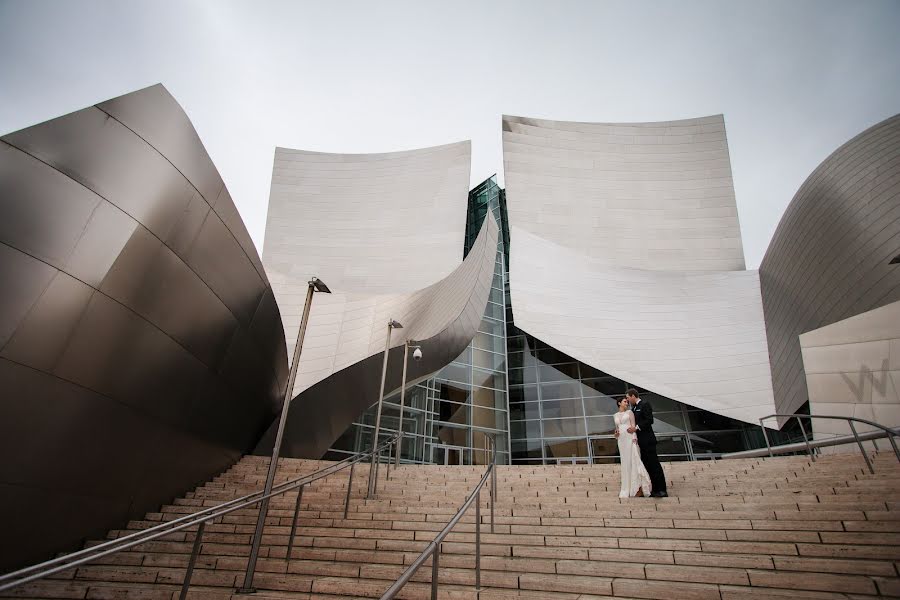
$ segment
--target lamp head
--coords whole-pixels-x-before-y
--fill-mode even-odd
[[[393,329],[394,328],[403,328],[402,324],[397,321],[393,319],[389,319],[389,327]]]
[[[327,293],[331,293],[331,292],[327,285],[322,281],[316,277],[312,277],[309,283],[314,289],[317,292]]]
[[[415,361],[419,361],[423,358],[423,353],[420,346],[415,346],[414,352],[413,353],[413,357]]]

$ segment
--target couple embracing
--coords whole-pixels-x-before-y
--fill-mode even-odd
[[[652,497],[667,497],[665,476],[659,461],[656,450],[657,440],[652,428],[653,420],[652,406],[645,400],[641,400],[638,391],[632,388],[626,391],[626,396],[618,402],[619,410],[614,417],[616,425],[615,431],[621,462],[621,479],[620,498],[648,495]]]

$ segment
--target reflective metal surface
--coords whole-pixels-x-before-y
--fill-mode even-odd
[[[486,219],[479,236],[463,263],[438,283],[413,293],[386,296],[356,295],[372,307],[367,314],[353,322],[354,335],[370,347],[366,357],[336,372],[300,393],[292,402],[286,426],[281,454],[288,457],[319,458],[361,413],[377,401],[388,319],[392,318],[403,324],[403,328],[394,330],[390,343],[385,389],[385,397],[396,391],[401,382],[404,347],[407,340],[414,340],[422,347],[423,359],[408,364],[407,382],[411,385],[423,379],[449,363],[464,350],[477,331],[488,300],[494,267],[499,231],[495,219]],[[334,294],[317,297],[313,312],[324,309],[323,314],[347,301],[346,295]],[[255,451],[260,454],[270,454],[275,436],[274,423]]]
[[[889,263],[900,247],[900,115],[895,115],[858,135],[836,150],[808,177],[791,202],[780,222],[759,269],[769,351],[777,412],[792,414],[808,400],[808,394],[799,335],[900,300],[900,268]]]
[[[510,299],[516,327],[580,362],[633,385],[699,409],[751,424],[774,408],[758,273],[745,268],[723,115],[652,123],[577,123],[506,116],[502,119],[506,191],[510,233],[509,277]],[[583,437],[586,433],[578,421],[569,422],[578,429],[558,428],[549,436],[545,420],[543,437]]]
[[[259,258],[222,181],[184,112],[162,86],[157,85],[2,137],[0,144],[0,398],[2,461],[0,468],[0,529],[4,530],[0,569],[28,563],[77,546],[87,537],[97,536],[177,496],[221,470],[252,448],[272,419],[286,381],[287,363],[281,318]]]

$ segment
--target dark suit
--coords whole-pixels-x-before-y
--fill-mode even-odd
[[[636,433],[642,461],[650,477],[652,486],[652,492],[667,492],[665,476],[657,455],[657,440],[652,426],[654,421],[652,405],[646,400],[642,399],[632,408],[635,418],[635,422],[637,429]]]

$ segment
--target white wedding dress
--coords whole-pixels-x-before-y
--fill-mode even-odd
[[[640,455],[640,449],[636,441],[636,434],[628,433],[627,429],[634,426],[634,419],[632,411],[628,410],[623,412],[618,412],[614,416],[619,435],[617,440],[621,463],[621,477],[620,498],[634,497],[640,488],[645,496],[649,496],[651,489],[651,482],[647,471],[642,462]]]

